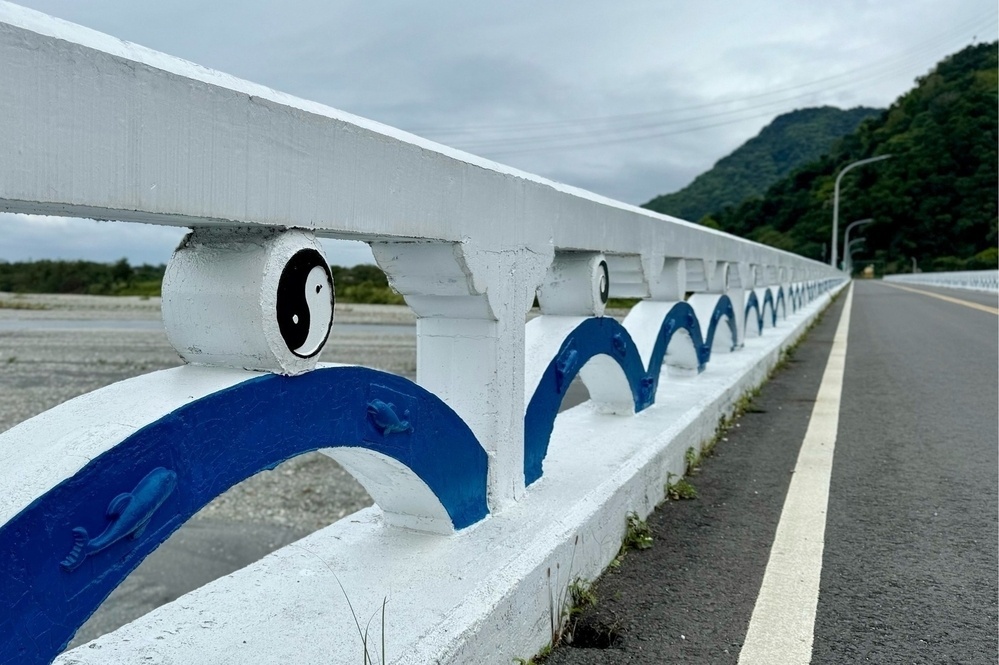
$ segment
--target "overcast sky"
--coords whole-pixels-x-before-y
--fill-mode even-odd
[[[886,107],[943,57],[973,42],[997,39],[996,0],[746,0],[724,3],[711,0],[574,2],[439,0],[408,2],[388,0],[242,1],[238,4],[168,0],[156,3],[103,0],[24,0],[19,4],[270,87],[392,125],[543,176],[635,204],[680,189],[783,112],[817,105]],[[143,225],[5,215],[0,216],[0,259],[54,258],[165,263],[183,231]],[[371,261],[366,245],[329,246],[331,263],[347,264]]]

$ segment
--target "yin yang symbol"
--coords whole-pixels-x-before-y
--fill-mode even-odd
[[[277,288],[276,313],[280,332],[289,349],[295,355],[302,358],[309,358],[318,354],[329,337],[332,324],[335,299],[331,273],[323,256],[316,249],[303,249],[294,254],[283,269]]]
[[[598,288],[599,297],[602,304],[606,304],[609,296],[609,271],[606,261],[601,260],[598,266],[599,277]]]

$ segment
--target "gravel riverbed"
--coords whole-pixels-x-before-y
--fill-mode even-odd
[[[69,647],[77,646],[116,628],[185,593],[244,566],[277,549],[372,503],[361,485],[329,457],[317,452],[296,457],[238,484],[211,502],[149,556],[114,592],[79,631]],[[169,343],[162,327],[159,298],[15,294],[0,292],[0,432],[74,397],[131,377],[180,365],[182,361]],[[406,306],[337,304],[331,337],[319,360],[362,365],[415,379],[416,370],[415,316]],[[570,391],[576,390],[573,404],[586,398],[585,389],[576,381]],[[607,313],[622,318],[623,310]]]
[[[152,554],[115,590],[70,643],[71,648],[102,635],[191,590],[242,567],[279,548],[372,503],[364,488],[329,457],[317,452],[299,456],[237,484],[202,509]],[[183,364],[165,336],[161,320],[159,298],[13,294],[0,292],[0,432],[70,399],[124,379]],[[319,360],[363,365],[414,378],[416,369],[415,319],[407,306],[337,305],[331,337]]]
[[[76,396],[126,378],[183,364],[162,331],[159,298],[117,297],[0,293],[0,427],[1,431]],[[304,534],[317,529],[371,503],[365,490],[332,460],[319,452],[300,456],[237,485],[204,508],[197,516],[290,528]],[[359,364],[414,378],[415,374],[415,318],[406,306],[345,304],[337,307],[331,338],[321,356],[321,361]]]

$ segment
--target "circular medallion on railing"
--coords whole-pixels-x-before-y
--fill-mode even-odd
[[[297,252],[284,267],[277,288],[276,315],[281,334],[292,353],[301,358],[309,358],[318,354],[329,337],[332,324],[335,298],[330,270],[323,256],[315,249],[304,249]]]
[[[608,302],[609,294],[609,272],[607,263],[605,260],[601,260],[598,265],[599,276],[598,287],[599,298],[601,303],[605,304]]]
[[[602,316],[609,297],[609,272],[608,265],[602,254],[585,252],[561,252],[556,254],[552,263],[537,293],[538,299],[542,312],[549,315]]]
[[[335,301],[333,279],[319,243],[312,232],[298,230],[197,228],[187,237],[171,258],[164,277],[162,307],[165,330],[172,345],[188,363],[265,371],[294,375],[312,370],[331,333]]]

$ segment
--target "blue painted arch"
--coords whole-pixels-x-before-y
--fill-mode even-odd
[[[583,366],[594,356],[605,355],[613,359],[620,367],[630,387],[636,412],[641,411],[652,403],[653,393],[651,380],[647,375],[638,350],[627,330],[612,317],[595,317],[584,320],[565,338],[556,355],[545,370],[526,409],[524,425],[524,466],[525,484],[530,485],[541,477],[543,462],[559,408],[566,391]]]
[[[363,448],[405,465],[435,493],[458,530],[487,516],[487,456],[467,425],[441,400],[405,378],[360,367],[323,368],[297,377],[262,375],[194,401],[145,426],[34,501],[0,529],[0,579],[0,663],[49,663],[113,589],[152,551],[203,506],[236,483],[302,453],[326,447]],[[121,497],[142,487],[152,477],[167,478],[174,473],[175,485],[163,484],[155,507],[129,534],[76,564],[67,566],[76,531],[99,535],[125,502]]]
[[[806,290],[804,284],[799,284],[796,288],[796,300],[797,304],[796,309],[800,309],[807,304],[806,295]]]
[[[566,337],[555,357],[545,370],[527,406],[525,417],[524,469],[525,485],[531,485],[543,475],[543,465],[557,414],[567,388],[586,362],[597,355],[607,355],[617,362],[629,383],[636,413],[654,403],[666,351],[674,335],[681,330],[686,331],[695,347],[700,371],[709,360],[714,337],[723,320],[729,328],[734,347],[738,338],[737,327],[731,299],[722,294],[712,311],[705,340],[693,308],[686,302],[675,303],[663,320],[646,369],[629,333],[620,323],[610,317],[596,317],[585,320]]]
[[[761,311],[761,319],[764,317],[769,307],[771,327],[776,327],[777,317],[775,304],[772,292],[770,288],[767,288],[765,292],[763,305]]]
[[[710,361],[710,354],[719,325],[724,321],[728,328],[732,339],[732,345],[730,351],[735,349],[739,342],[738,335],[738,327],[733,304],[730,298],[726,295],[721,295],[712,313],[705,342],[705,346],[707,354],[705,362]]]
[[[763,318],[758,297],[754,291],[749,291],[748,294],[744,314],[746,327],[747,331],[751,320],[755,324],[756,328],[757,334],[762,334],[763,326]],[[754,317],[750,319],[750,312],[754,312]]]
[[[697,370],[702,371],[710,356],[710,348],[704,341],[696,315],[692,307],[687,302],[679,302],[673,306],[664,318],[650,357],[648,374],[652,382],[652,391],[653,399],[658,386],[660,371],[652,371],[654,367],[661,369],[669,345],[675,333],[685,330],[694,348],[698,364]]]

